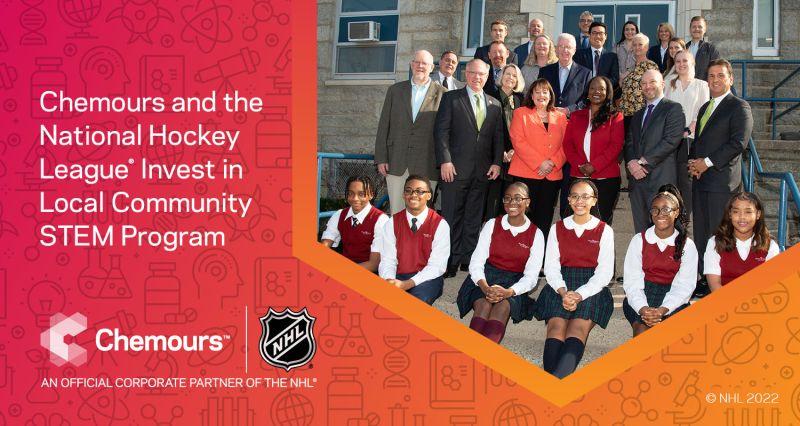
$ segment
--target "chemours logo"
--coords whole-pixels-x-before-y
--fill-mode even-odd
[[[116,328],[101,328],[96,330],[94,341],[96,349],[103,352],[117,351],[130,352],[148,352],[152,351],[175,352],[195,352],[208,351],[217,352],[222,351],[231,340],[231,336],[226,334],[186,335],[129,335],[122,333]],[[86,348],[76,343],[76,336],[87,330],[87,318],[78,312],[68,317],[60,313],[51,317],[50,321],[51,327],[42,333],[40,337],[40,344],[51,352],[50,360],[58,366],[68,363],[78,366],[83,364],[87,361]]]

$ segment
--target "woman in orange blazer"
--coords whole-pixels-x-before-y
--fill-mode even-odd
[[[515,109],[509,131],[514,151],[509,170],[509,174],[529,187],[531,206],[528,214],[530,219],[543,233],[546,240],[553,217],[555,205],[558,197],[562,175],[562,168],[566,160],[562,145],[567,123],[566,115],[555,108],[555,97],[553,89],[546,79],[540,78],[531,85],[520,108]]]
[[[613,110],[613,88],[610,80],[602,76],[597,76],[590,80],[585,98],[587,108],[574,111],[571,115],[564,138],[563,147],[568,162],[573,165],[570,172],[572,180],[580,178],[587,178],[594,182],[598,190],[597,206],[600,214],[600,219],[610,225],[612,224],[613,212],[619,194],[621,181],[618,161],[624,142],[624,126],[622,114]]]

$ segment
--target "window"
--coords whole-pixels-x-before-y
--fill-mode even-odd
[[[482,45],[483,39],[483,35],[485,4],[485,0],[466,0],[465,5],[464,32],[462,54],[470,56],[474,55],[476,49]]]
[[[335,78],[346,79],[395,79],[396,53],[398,29],[398,0],[341,0],[336,34],[334,54],[334,72]],[[351,23],[357,23],[374,22],[368,26],[377,30],[375,34],[377,40],[363,41],[351,41],[348,31]],[[362,24],[362,31],[366,28]]]
[[[778,56],[779,44],[779,5],[778,0],[758,0],[754,1],[753,22],[754,27],[752,44],[753,56]]]

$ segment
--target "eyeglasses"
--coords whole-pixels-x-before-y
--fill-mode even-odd
[[[403,192],[405,196],[410,196],[415,195],[419,197],[420,197],[428,193],[430,193],[430,191],[420,189],[416,189],[412,190],[413,189],[405,188]]]
[[[658,216],[659,214],[664,215],[668,215],[672,212],[674,211],[678,211],[678,209],[675,209],[671,207],[663,207],[659,209],[654,207],[649,210],[651,216]]]
[[[528,200],[531,199],[527,197],[515,196],[514,197],[508,196],[503,196],[502,201],[505,204],[519,204],[523,202],[524,200]]]
[[[567,197],[571,202],[583,201],[586,202],[594,198],[596,198],[596,196],[587,194],[577,195],[579,194],[572,194]]]
[[[434,64],[425,62],[417,61],[412,61],[412,65],[417,66],[431,66]]]
[[[606,32],[604,31],[591,31],[590,35],[600,35],[605,36],[606,34]]]
[[[585,18],[587,19],[580,19],[580,22],[583,23],[590,23],[594,22],[594,20],[592,19]]]

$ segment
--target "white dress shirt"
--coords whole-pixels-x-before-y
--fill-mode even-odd
[[[692,39],[689,43],[689,45],[687,46],[694,57],[696,58],[699,47],[700,42],[695,43]]]
[[[338,225],[340,217],[344,209],[340,209],[333,214],[327,223],[326,228],[322,235],[321,239],[334,241],[332,247],[337,247],[341,240],[341,235],[338,229]],[[381,214],[374,225],[373,236],[373,240],[370,247],[370,252],[376,253],[380,252],[383,228],[389,217],[385,214]],[[352,207],[348,207],[345,219],[345,224],[349,226],[352,223],[350,218],[355,216],[359,224],[364,223],[367,216],[373,207],[370,203],[357,214],[353,215]]]
[[[731,93],[730,90],[718,97],[713,98],[714,102],[713,107],[707,120],[706,125],[708,124],[708,121],[710,121],[715,111],[719,105],[726,96]],[[709,168],[714,166],[713,162],[707,157],[703,159],[705,163]],[[698,123],[701,117],[697,117]]]
[[[720,265],[721,257],[716,249],[716,240],[713,235],[709,240],[704,255],[704,269],[703,273],[706,275],[721,275],[721,269]],[[737,251],[741,260],[746,260],[750,253],[753,242],[753,235],[749,239],[743,240],[735,239]],[[765,259],[768,260],[776,256],[781,252],[775,240],[770,240],[769,248]]]
[[[600,241],[600,247],[596,266],[593,276],[583,285],[575,291],[585,300],[598,293],[609,284],[613,276],[614,264],[614,237],[612,228],[606,223]],[[561,267],[560,252],[556,228],[558,223],[552,225],[548,237],[545,256],[544,271],[548,284],[556,291],[560,288],[568,288],[561,273]],[[566,230],[572,230],[579,238],[587,230],[595,229],[601,221],[594,216],[586,223],[581,225],[576,223],[573,215],[562,220]]]
[[[663,64],[665,61],[666,53],[668,49],[668,47],[662,47],[664,46],[660,47],[660,50],[661,60]]]
[[[687,237],[684,247],[684,251],[679,269],[672,282],[672,286],[665,296],[661,306],[667,308],[669,314],[679,307],[689,302],[696,286],[698,263],[698,253],[692,240]],[[645,275],[642,265],[642,249],[643,245],[641,233],[637,233],[632,239],[628,247],[624,263],[624,288],[629,305],[638,313],[641,308],[648,306],[647,299],[644,292],[644,281]],[[676,229],[669,238],[661,239],[655,233],[655,228],[652,226],[645,231],[645,239],[650,244],[656,244],[662,253],[669,246],[675,246],[675,239],[678,234]]]
[[[412,91],[412,116],[414,121],[415,121],[426,95],[429,87],[432,81],[429,77],[426,83],[422,84],[417,84],[411,79]]]
[[[665,97],[673,101],[680,103],[683,109],[685,117],[685,126],[689,127],[691,123],[699,119],[698,114],[701,106],[710,100],[709,90],[707,82],[694,77],[685,90],[678,78],[675,82],[675,87],[673,90],[671,78],[665,82]]]
[[[537,229],[527,262],[526,262],[523,274],[519,281],[510,287],[518,295],[525,294],[534,288],[538,280],[538,274],[542,267],[545,247],[545,242],[541,230]],[[472,255],[469,266],[470,276],[477,286],[479,280],[485,280],[484,266],[489,257],[492,237],[496,218],[487,221],[482,228],[477,245]],[[507,213],[501,220],[501,226],[503,230],[510,231],[514,237],[528,230],[531,224],[530,220],[526,216],[524,225],[516,227],[511,225],[508,221]]]
[[[446,220],[442,219],[435,231],[432,244],[432,249],[426,266],[411,278],[416,285],[440,277],[445,273],[450,252],[450,229]],[[394,232],[394,220],[388,220],[383,227],[382,247],[380,251],[381,259],[378,270],[379,276],[384,279],[396,278],[398,261],[397,256],[397,241]],[[411,218],[417,218],[417,227],[421,228],[428,214],[427,206],[418,216],[413,216],[407,209],[398,214],[405,214],[409,228],[411,227]]]
[[[454,82],[455,76],[445,77],[439,70],[438,74],[439,78],[439,81],[443,86],[444,87],[449,90],[453,90],[456,88]],[[446,77],[448,82],[447,86],[443,85]]]

